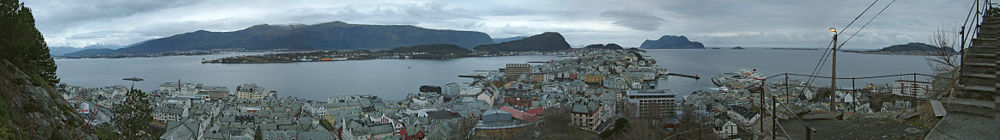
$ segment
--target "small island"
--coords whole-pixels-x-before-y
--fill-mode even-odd
[[[846,52],[869,54],[895,55],[927,55],[950,54],[957,54],[958,52],[951,48],[943,47],[939,47],[927,44],[915,42],[905,44],[895,45],[876,50],[843,50]]]
[[[679,36],[665,35],[656,40],[646,40],[641,44],[640,48],[645,49],[706,49],[702,43],[688,40],[688,38],[684,36]]]

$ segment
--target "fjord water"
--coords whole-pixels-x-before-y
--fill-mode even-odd
[[[504,66],[508,63],[523,63],[529,61],[543,61],[561,58],[554,56],[528,56],[482,57],[441,60],[385,59],[351,61],[288,63],[258,64],[200,64],[201,58],[212,59],[221,57],[247,54],[221,54],[204,56],[177,56],[146,58],[101,59],[57,59],[58,73],[63,83],[88,87],[100,87],[114,85],[130,85],[129,81],[121,81],[122,78],[135,76],[146,80],[136,83],[136,87],[147,91],[157,89],[163,82],[175,82],[179,79],[183,82],[198,82],[207,85],[226,86],[233,92],[236,86],[245,83],[255,83],[269,90],[277,90],[280,97],[289,96],[326,101],[327,97],[339,94],[359,94],[374,95],[389,99],[401,99],[408,93],[416,93],[420,85],[441,85],[453,82],[471,82],[471,79],[458,77],[459,74],[470,74],[475,70],[495,70]]]
[[[476,70],[493,70],[503,67],[508,63],[524,63],[530,61],[543,61],[563,58],[552,56],[526,56],[482,57],[439,60],[386,59],[355,61],[261,64],[200,64],[202,58],[210,59],[238,55],[247,55],[245,52],[202,56],[177,56],[145,58],[97,59],[57,59],[58,75],[64,83],[89,87],[101,87],[113,85],[127,85],[131,83],[120,79],[127,77],[139,77],[146,80],[135,84],[137,88],[149,91],[158,88],[160,83],[178,81],[203,83],[207,85],[226,86],[232,91],[238,85],[244,83],[256,83],[270,90],[277,90],[280,96],[290,96],[325,101],[326,97],[341,94],[367,94],[389,99],[401,99],[408,93],[415,93],[420,85],[441,85],[453,82],[471,82],[471,79],[456,77],[460,74],[468,74]],[[823,52],[822,50],[788,50],[754,49],[735,50],[727,49],[692,49],[688,50],[648,50],[647,54],[656,59],[659,65],[667,67],[671,72],[702,76],[701,80],[674,77],[661,81],[659,87],[671,88],[681,95],[686,95],[694,90],[715,87],[709,78],[719,73],[735,71],[741,69],[756,69],[770,76],[783,72],[806,74],[810,73]],[[854,77],[903,73],[932,73],[923,56],[876,55],[849,53],[838,53],[838,77]],[[866,83],[887,83],[899,78],[883,78],[874,80],[858,80],[858,86],[862,86]],[[849,87],[851,83],[848,79],[837,82],[842,87]],[[830,80],[816,80],[816,85],[828,85]],[[821,75],[829,75],[829,66],[825,66]],[[791,77],[796,80],[803,77]]]

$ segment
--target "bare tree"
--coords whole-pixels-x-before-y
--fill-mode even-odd
[[[951,79],[936,79],[939,80],[947,80],[948,88],[950,92],[939,94],[939,96],[952,96],[954,91],[957,87],[958,71],[961,65],[961,59],[957,52],[955,47],[959,47],[960,51],[962,46],[957,46],[956,41],[960,41],[959,34],[952,34],[940,26],[938,29],[933,32],[930,38],[932,45],[940,47],[940,48],[930,52],[925,58],[930,68],[934,71],[936,75],[943,76],[947,76]]]
[[[928,64],[935,73],[940,73],[951,72],[955,70],[960,66],[959,57],[958,53],[955,52],[956,43],[955,41],[959,38],[958,34],[952,34],[948,32],[942,28],[938,28],[931,36],[932,45],[933,45],[941,48],[930,52],[928,56],[924,58],[928,60]]]

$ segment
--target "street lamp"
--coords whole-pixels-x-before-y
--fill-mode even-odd
[[[837,54],[838,48],[839,48],[837,44],[838,34],[836,28],[830,26],[829,31],[834,33],[833,38],[832,54],[832,58],[831,69],[832,67],[831,74],[831,89],[833,89],[833,93],[837,92],[836,80],[837,78],[836,74]],[[831,100],[830,108],[832,111],[833,107],[833,103],[832,105],[833,100]]]

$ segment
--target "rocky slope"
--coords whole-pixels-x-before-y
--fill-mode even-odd
[[[0,99],[0,133],[0,139],[84,139],[89,138],[79,130],[84,121],[67,102],[48,85],[37,86],[33,84],[31,79],[39,79],[30,77],[8,61],[4,60],[0,60]]]
[[[640,48],[645,49],[703,49],[705,48],[703,44],[699,42],[694,42],[689,40],[684,36],[679,36],[665,35],[656,40],[646,40],[641,44]]]

